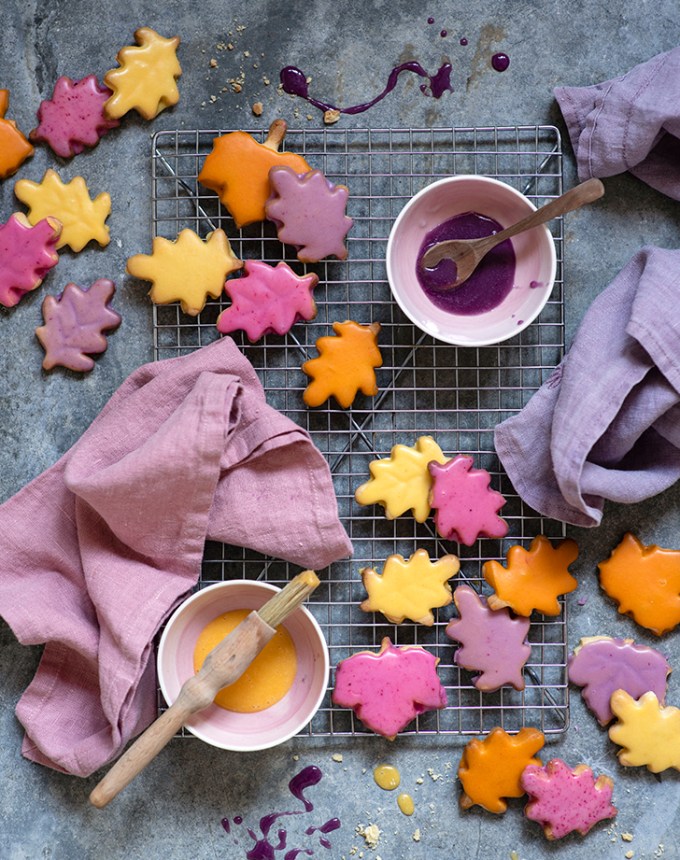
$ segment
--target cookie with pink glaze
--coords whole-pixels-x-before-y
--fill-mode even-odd
[[[552,759],[546,766],[528,765],[522,773],[521,784],[530,799],[525,808],[525,817],[542,825],[545,835],[550,840],[559,839],[574,831],[584,835],[598,822],[616,817],[617,810],[612,804],[613,782],[611,778],[601,775],[595,780],[592,770],[583,763],[571,769],[561,759]]]
[[[288,166],[275,166],[268,171],[271,193],[265,207],[266,217],[276,223],[279,241],[296,247],[298,259],[306,263],[317,262],[332,255],[341,260],[346,259],[348,252],[344,240],[353,223],[352,219],[346,215],[346,206],[349,192],[347,187],[331,183],[320,170],[312,170],[303,174],[298,174]]]
[[[428,467],[433,481],[430,496],[431,507],[436,509],[435,524],[438,534],[445,539],[452,540],[470,546],[480,537],[501,538],[508,533],[508,523],[496,513],[505,505],[505,498],[498,492],[489,487],[491,475],[485,470],[473,468],[473,457],[465,455],[459,455],[444,463],[431,462]]]
[[[317,310],[313,295],[313,291],[318,282],[318,276],[313,273],[299,277],[283,260],[274,267],[263,262],[249,260],[244,263],[245,276],[227,280],[224,289],[232,301],[231,305],[218,316],[217,329],[224,334],[241,329],[245,331],[250,341],[254,342],[267,333],[286,334],[299,319],[310,320],[316,316]]]
[[[394,646],[389,638],[384,637],[379,653],[367,651],[358,652],[339,662],[336,671],[335,686],[332,696],[333,703],[342,707],[351,708],[366,727],[390,740],[394,739],[415,717],[427,711],[444,708],[446,704],[446,693],[438,677],[436,669],[439,659],[421,646]]]
[[[632,639],[617,639],[606,636],[583,637],[569,660],[568,669],[569,680],[581,688],[584,701],[602,726],[607,725],[614,717],[610,704],[612,694],[621,688],[634,699],[639,699],[646,692],[652,691],[663,706],[667,682],[671,668],[665,657],[658,651],[648,646],[634,644]]]
[[[63,75],[56,82],[51,99],[42,100],[37,112],[38,126],[30,132],[29,137],[33,142],[46,142],[55,153],[63,158],[70,158],[88,148],[94,147],[108,131],[119,126],[119,120],[105,116],[103,106],[112,94],[111,90],[99,84],[96,77],[94,73],[76,82]]]
[[[6,307],[14,307],[25,294],[39,287],[48,271],[56,265],[59,259],[56,248],[62,230],[60,222],[51,217],[42,219],[32,226],[24,214],[14,213],[5,224],[0,224],[0,304]]]
[[[476,688],[486,692],[496,690],[505,685],[510,685],[521,692],[525,687],[523,668],[532,652],[527,640],[531,619],[521,616],[513,617],[508,609],[493,610],[489,608],[486,599],[469,586],[461,585],[455,589],[453,596],[459,615],[448,623],[445,631],[448,638],[461,643],[454,656],[454,662],[461,667],[479,674],[472,679]]]

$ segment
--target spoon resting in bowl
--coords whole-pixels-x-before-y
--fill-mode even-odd
[[[602,197],[604,193],[604,186],[599,179],[591,178],[571,189],[514,224],[492,235],[475,239],[453,239],[437,243],[431,246],[422,257],[420,265],[424,268],[433,269],[444,259],[452,261],[455,266],[455,280],[437,287],[443,291],[455,289],[468,280],[486,254],[500,243],[520,233],[545,223],[561,215],[577,209]]]

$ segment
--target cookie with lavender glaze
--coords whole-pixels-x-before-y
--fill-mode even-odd
[[[583,637],[569,660],[568,669],[569,680],[580,687],[584,701],[603,727],[614,718],[609,701],[616,690],[623,689],[636,700],[647,691],[654,692],[660,702],[664,702],[668,675],[672,670],[665,657],[658,651],[650,647],[636,644],[630,639],[617,639],[605,636]]]
[[[428,711],[446,707],[446,693],[435,670],[440,659],[420,646],[396,646],[385,636],[379,652],[361,651],[339,662],[336,671],[335,686],[332,697],[334,703],[342,707],[351,708],[366,727],[390,740],[409,725],[415,717]]]
[[[530,624],[529,618],[521,616],[513,617],[507,608],[493,610],[489,608],[486,598],[477,594],[469,585],[459,585],[452,595],[460,617],[448,623],[445,633],[449,638],[461,644],[454,654],[454,662],[461,667],[479,674],[473,678],[473,685],[484,692],[494,691],[505,685],[510,685],[521,691],[525,687],[523,668],[532,652],[527,640]]]
[[[317,262],[332,255],[341,260],[346,259],[348,251],[344,240],[353,223],[352,219],[345,214],[349,190],[345,185],[335,185],[318,169],[300,175],[287,166],[274,166],[269,171],[271,194],[265,206],[266,217],[276,223],[279,241],[296,247],[298,259],[306,263]]]
[[[432,478],[432,487],[430,499],[431,507],[435,509],[435,525],[440,536],[470,546],[480,537],[503,538],[507,533],[509,524],[497,514],[505,503],[505,498],[498,492],[490,488],[490,475],[486,470],[473,468],[473,457],[465,455],[459,455],[444,463],[431,462],[428,467]]]
[[[598,822],[616,817],[617,809],[612,805],[613,781],[608,776],[601,775],[595,779],[592,770],[583,763],[572,769],[560,759],[552,759],[546,766],[527,765],[521,777],[522,786],[531,799],[525,808],[525,817],[542,825],[546,837],[550,840],[559,839],[573,832],[586,835]]]

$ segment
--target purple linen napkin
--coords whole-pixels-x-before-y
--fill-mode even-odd
[[[579,178],[606,177],[628,171],[649,185],[676,200],[680,200],[680,47],[657,56],[635,67],[623,76],[588,87],[557,87],[554,93],[565,120],[576,157]]]
[[[591,304],[562,363],[521,412],[498,425],[495,432],[496,451],[520,497],[539,513],[578,526],[596,526],[601,522],[605,499],[619,503],[636,503],[669,488],[680,476],[680,251],[645,246]]]
[[[153,639],[164,619],[198,581],[206,538],[243,546],[316,570],[351,554],[351,545],[339,518],[330,472],[323,457],[303,430],[267,404],[255,371],[229,337],[185,356],[145,365],[125,381],[76,444],[60,460],[0,507],[0,612],[22,644],[46,644],[37,673],[17,705],[17,715],[26,730],[22,753],[30,760],[85,777],[110,760],[157,716]]]

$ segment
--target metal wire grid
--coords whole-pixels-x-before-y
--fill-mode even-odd
[[[533,651],[525,669],[526,689],[521,692],[508,688],[483,694],[472,685],[470,673],[453,665],[454,646],[444,632],[453,607],[438,611],[433,628],[413,624],[391,625],[379,614],[364,614],[358,607],[365,595],[359,571],[368,565],[380,570],[389,554],[408,556],[421,546],[434,558],[453,551],[461,558],[461,571],[453,583],[464,582],[487,594],[481,566],[486,559],[504,560],[508,547],[542,534],[556,540],[565,536],[564,525],[539,516],[519,499],[493,452],[494,425],[519,411],[560,360],[564,349],[562,221],[551,222],[558,258],[557,280],[551,298],[538,320],[509,342],[485,348],[460,348],[439,343],[412,326],[391,298],[384,263],[387,236],[397,214],[412,195],[437,178],[454,174],[486,174],[516,187],[538,206],[562,193],[562,155],[559,131],[551,126],[387,130],[326,128],[288,131],[286,147],[304,154],[311,165],[350,189],[348,213],[355,221],[348,238],[349,259],[304,266],[278,241],[274,226],[266,221],[238,230],[216,196],[195,179],[215,137],[229,130],[160,132],[153,137],[153,234],[172,239],[186,226],[203,236],[222,226],[239,258],[288,262],[297,272],[314,271],[320,276],[315,295],[319,313],[313,322],[297,324],[286,337],[269,335],[255,345],[238,335],[234,338],[257,370],[270,403],[308,431],[330,465],[341,517],[354,546],[354,557],[321,573],[322,584],[309,603],[325,634],[333,666],[359,649],[376,650],[386,635],[396,644],[421,644],[439,657],[438,673],[448,693],[447,708],[419,716],[407,733],[480,735],[499,725],[511,732],[530,724],[551,735],[565,731],[568,722],[566,603],[559,618],[533,615],[529,638]],[[508,499],[502,513],[511,527],[504,541],[481,539],[472,549],[440,540],[430,521],[419,525],[410,515],[387,521],[381,507],[360,507],[354,500],[354,489],[368,478],[370,460],[388,456],[395,443],[411,445],[423,434],[432,435],[446,454],[467,453],[492,474],[492,485]],[[331,323],[347,319],[382,324],[379,341],[384,363],[377,373],[380,392],[374,399],[359,395],[351,409],[342,410],[332,401],[316,409],[305,408],[301,396],[308,380],[299,367],[316,354],[315,339],[330,332]],[[209,303],[197,318],[185,317],[177,305],[153,306],[154,349],[157,360],[186,353],[219,337],[214,324],[227,298]],[[282,586],[290,577],[289,565],[239,548],[210,543],[206,548],[201,585],[231,578],[263,578]],[[331,704],[330,692],[304,734],[311,736],[348,736],[368,733],[352,713]],[[264,139],[262,130],[249,130],[258,141]]]

